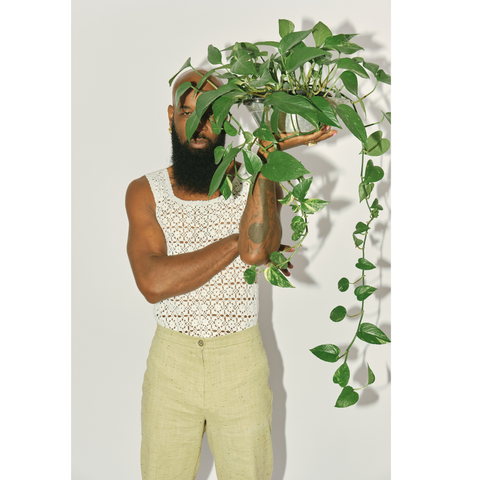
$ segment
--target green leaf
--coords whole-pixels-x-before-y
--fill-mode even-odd
[[[179,108],[179,102],[181,97],[188,89],[192,87],[192,86],[191,82],[184,82],[178,87],[176,92],[175,95],[175,104],[176,108]]]
[[[312,214],[322,209],[331,202],[318,199],[312,198],[306,200],[302,202],[301,207],[302,211],[306,213],[307,214]]]
[[[342,73],[339,78],[340,78],[348,91],[358,97],[358,80],[355,74],[347,70]]]
[[[218,64],[222,64],[222,55],[219,49],[212,45],[208,45],[208,54],[207,58],[209,62],[213,65]]]
[[[169,81],[169,86],[171,86],[173,81],[185,68],[190,67],[191,67],[191,57],[189,57],[180,69]]]
[[[339,360],[340,349],[336,345],[330,344],[325,344],[316,347],[310,350],[314,355],[323,360],[327,362],[334,363]]]
[[[260,88],[270,83],[274,83],[274,81],[268,69],[265,69],[261,74],[260,78],[256,80],[249,82],[250,87],[256,88]],[[266,64],[261,64],[264,65]]]
[[[263,121],[262,121],[260,125],[253,133],[254,136],[262,140],[268,141],[270,142],[277,143],[277,141],[271,131],[268,125]]]
[[[244,274],[244,278],[246,282],[246,283],[251,284],[255,283],[256,277],[256,265],[252,265],[252,266],[245,270]]]
[[[385,83],[386,84],[391,85],[391,76],[387,74],[382,70],[379,70],[375,75],[379,82]]]
[[[254,64],[248,56],[241,56],[236,62],[232,63],[231,72],[240,75],[257,75],[257,71]]]
[[[301,66],[310,61],[314,59],[323,55],[331,55],[330,53],[324,50],[314,47],[306,47],[293,52],[286,60],[286,67],[287,73],[291,73]]]
[[[292,193],[293,193],[294,197],[300,201],[304,201],[306,194],[307,194],[313,179],[313,177],[311,177],[307,179],[298,183],[293,189]]]
[[[292,192],[290,192],[283,198],[278,200],[282,205],[286,205],[287,206],[291,204],[294,198]]]
[[[288,153],[276,150],[267,156],[267,164],[262,165],[261,173],[268,179],[278,182],[282,182],[296,179],[299,177],[310,173],[301,163]]]
[[[228,176],[224,176],[224,177],[221,184],[219,188],[221,194],[222,194],[225,199],[229,198],[232,192],[232,183],[229,177]]]
[[[379,65],[372,63],[367,62],[363,62],[364,67],[368,70],[370,71],[375,75],[377,72],[379,68]]]
[[[383,138],[383,131],[376,131],[371,134],[367,139],[367,143],[365,148],[367,152],[367,155],[372,156],[380,156],[384,154],[390,147],[390,140]]]
[[[270,255],[270,259],[274,264],[280,268],[285,268],[285,267],[288,262],[287,258],[280,252],[276,251],[277,252],[272,252]]]
[[[232,106],[236,103],[237,99],[235,98],[225,96],[221,96],[214,101],[212,105],[212,108],[214,116],[215,122],[221,126],[229,113]]]
[[[354,243],[355,241],[355,246],[359,247],[363,244],[363,240],[359,239],[354,235],[353,234]]]
[[[366,144],[367,138],[365,127],[361,119],[354,109],[344,104],[342,104],[337,107],[336,112],[339,117],[340,117],[352,134],[362,142],[362,144]]]
[[[357,337],[361,340],[371,344],[385,344],[392,342],[388,338],[384,333],[384,332],[374,325],[370,323],[362,323],[359,328],[357,333]]]
[[[348,279],[344,277],[338,281],[338,288],[340,292],[344,292],[348,290],[350,283]]]
[[[376,291],[377,289],[374,287],[366,285],[364,285],[357,287],[354,291],[355,296],[356,296],[358,301],[363,301]]]
[[[281,38],[285,37],[285,36],[294,31],[294,23],[286,19],[279,19],[279,34]],[[263,46],[267,43],[262,43]],[[271,42],[266,42],[269,43]]]
[[[235,136],[239,133],[238,132],[235,128],[229,121],[225,121],[224,124],[224,128],[226,133],[230,136]]]
[[[212,132],[217,135],[219,135],[222,131],[222,127],[215,122],[216,121],[211,120],[211,124]]]
[[[358,261],[358,263],[354,265],[361,270],[371,270],[376,268],[376,266],[375,265],[364,258],[359,258]]]
[[[291,225],[290,225],[292,230],[296,233],[301,234],[299,235],[303,234],[307,226],[307,224],[304,220],[302,216],[296,216],[292,218]]]
[[[207,196],[211,197],[220,186],[223,180],[226,171],[231,162],[240,150],[238,147],[229,149],[228,151],[228,147],[227,148],[223,160],[217,168],[213,176],[211,183],[210,182],[209,195]]]
[[[278,50],[280,55],[284,56],[289,50],[300,42],[304,40],[313,30],[308,30],[306,31],[292,32],[285,35],[282,39],[279,44]]]
[[[270,46],[278,49],[279,42],[273,41],[264,41],[260,42],[257,42],[253,45],[260,46]],[[287,22],[289,21],[287,20],[286,20]],[[289,33],[291,32],[286,32]],[[293,32],[293,29],[292,30]]]
[[[270,105],[277,109],[281,110],[283,112],[291,114],[297,114],[307,119],[313,124],[318,124],[319,120],[319,111],[306,97],[299,95],[290,95],[285,92],[274,92],[266,97],[264,104],[265,107]]]
[[[342,128],[338,121],[334,111],[332,107],[328,101],[324,97],[320,96],[313,96],[308,100],[312,103],[321,111],[322,115],[319,119],[323,124],[334,126],[341,129]]]
[[[345,69],[355,73],[363,78],[369,78],[369,76],[365,69],[354,60],[350,58],[341,58],[337,63],[338,68]]]
[[[185,128],[185,133],[188,141],[196,130],[207,108],[219,97],[227,93],[235,90],[243,92],[243,91],[233,84],[226,84],[215,90],[204,92],[199,95],[196,104],[195,110],[192,115],[188,119]]]
[[[371,228],[366,225],[366,224],[362,222],[358,222],[356,225],[356,230],[355,228],[354,234],[358,234],[363,233],[369,230]]]
[[[358,402],[359,398],[358,393],[350,386],[345,386],[336,401],[335,407],[339,408],[343,408],[351,406]]]
[[[369,183],[361,182],[359,185],[359,201],[361,202],[366,198],[368,198],[372,191],[374,187],[374,183]]]
[[[350,36],[343,34],[338,34],[340,35],[331,36],[326,39],[324,43],[323,48],[327,49],[332,49],[342,53],[349,54],[355,53],[360,50],[364,50],[363,48],[349,41]]]
[[[326,39],[327,38],[331,36],[332,34],[331,30],[324,24],[320,21],[313,27],[313,29],[312,34],[315,41],[316,48],[322,46]]]
[[[280,136],[278,129],[278,123],[281,111],[277,109],[274,108],[270,120],[270,126],[272,130],[276,135]]]
[[[384,113],[384,112],[382,110],[382,114],[383,112],[385,116],[385,117],[390,124],[391,124],[391,112]]]
[[[383,210],[383,208],[378,202],[378,198],[375,198],[375,199],[372,204],[372,208],[376,208],[380,210]]]
[[[254,153],[250,150],[246,150],[242,150],[244,159],[245,167],[248,173],[252,175],[256,173],[260,172],[263,165],[263,163],[259,156]]]
[[[219,163],[223,157],[224,153],[225,153],[225,149],[224,147],[219,145],[219,146],[216,147],[214,151],[215,164],[219,164]]]
[[[350,378],[350,371],[348,365],[344,363],[337,369],[333,377],[333,382],[338,384],[342,387],[345,387],[347,385]]]
[[[372,160],[369,160],[366,167],[365,172],[365,177],[364,182],[369,183],[376,182],[380,181],[383,177],[384,176],[384,172],[382,168],[374,165]]]
[[[346,308],[342,306],[337,306],[331,311],[330,315],[330,319],[335,322],[339,322],[343,320],[346,316],[347,312]]]
[[[284,288],[295,288],[287,279],[276,266],[270,265],[264,272],[265,279],[274,286],[278,286]]]
[[[373,384],[375,381],[375,376],[373,372],[370,368],[368,363],[367,362],[368,374],[368,381],[367,386]]]

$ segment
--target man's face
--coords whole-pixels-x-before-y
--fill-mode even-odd
[[[170,124],[172,131],[172,156],[173,176],[177,185],[190,192],[204,194],[208,193],[211,180],[217,167],[214,158],[214,150],[218,145],[225,146],[225,133],[223,132],[219,135],[215,135],[212,130],[210,121],[211,109],[206,111],[199,125],[189,141],[186,140],[185,127],[188,119],[194,112],[199,94],[190,89],[180,98],[178,106],[174,107],[170,105],[168,109]],[[175,83],[173,97],[178,86],[185,81],[198,82],[201,77],[196,74],[188,74]],[[201,89],[205,91],[213,90],[215,88],[208,83]]]

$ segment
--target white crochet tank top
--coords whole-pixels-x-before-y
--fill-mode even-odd
[[[157,322],[162,326],[191,336],[210,337],[225,335],[243,330],[255,325],[258,320],[258,282],[250,285],[245,282],[243,274],[248,266],[237,256],[233,262],[217,274],[208,282],[197,290],[161,301],[154,305],[154,312]],[[236,176],[232,182],[232,194],[227,200],[222,196],[210,200],[188,201],[180,199],[174,195],[167,168],[146,175],[151,187],[156,204],[156,216],[165,236],[169,255],[174,255],[191,252],[205,247],[218,240],[239,232],[239,224],[247,201],[249,188]],[[243,164],[238,173],[243,176],[248,175]]]

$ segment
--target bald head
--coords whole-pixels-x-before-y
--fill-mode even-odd
[[[196,72],[192,70],[187,70],[178,76],[175,81],[172,88],[172,104],[176,109],[175,100],[175,95],[177,90],[179,86],[185,82],[189,82],[196,86],[200,81],[203,75],[204,75],[208,72],[205,70],[198,70],[201,75]],[[209,82],[213,83],[217,88],[223,85],[220,79],[212,75],[209,76],[207,81],[204,82],[201,88],[202,91],[209,91],[215,89]],[[189,89],[182,95],[181,99],[186,96],[192,91]]]

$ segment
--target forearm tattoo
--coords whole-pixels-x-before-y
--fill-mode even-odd
[[[275,207],[275,186],[274,182],[264,179],[258,179],[260,190],[260,198],[256,199],[254,203],[261,203],[262,218],[261,222],[252,223],[248,230],[248,236],[251,241],[256,244],[262,244],[268,237],[270,225],[269,211],[268,206],[269,202],[273,196],[273,201],[272,203]]]

